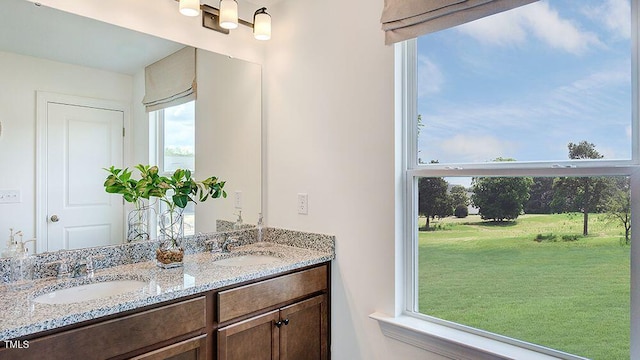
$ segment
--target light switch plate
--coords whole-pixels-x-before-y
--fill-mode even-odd
[[[308,195],[305,193],[299,193],[298,196],[298,200],[297,204],[298,214],[307,215],[308,213]]]
[[[0,203],[20,203],[21,201],[21,194],[20,190],[12,189],[10,190],[0,190]]]
[[[237,209],[242,209],[242,192],[240,191],[235,191],[234,196],[234,207]]]

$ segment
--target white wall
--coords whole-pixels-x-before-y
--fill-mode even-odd
[[[129,104],[132,96],[132,77],[125,75],[4,52],[0,52],[0,78],[2,82],[0,89],[0,119],[3,129],[0,138],[0,189],[20,189],[22,197],[20,203],[12,204],[0,204],[0,249],[5,248],[9,228],[23,231],[25,240],[35,237],[35,209],[36,113],[36,91],[43,91],[123,102]]]
[[[336,238],[336,258],[332,267],[332,359],[368,359],[437,359],[441,357],[384,337],[376,322],[367,316],[377,310],[393,315],[396,305],[394,299],[395,214],[394,141],[394,48],[385,45],[379,22],[383,1],[297,0],[280,2],[273,10],[279,14],[273,21],[273,36],[265,55],[265,108],[267,127],[267,209],[268,225],[273,226],[334,234]],[[309,215],[297,215],[296,196],[298,192],[308,193]]]
[[[246,223],[256,224],[261,205],[261,69],[259,65],[231,58],[227,56],[203,51],[197,51],[198,95],[196,102],[196,132],[195,136],[196,156],[196,178],[200,180],[210,176],[216,176],[227,182],[224,188],[228,194],[227,199],[219,199],[198,204],[196,212],[196,232],[211,232],[216,230],[215,219],[235,221],[237,216],[232,215],[240,210],[234,207],[234,191],[241,191],[242,216]]]
[[[273,17],[273,39],[267,44],[256,44],[245,29],[226,37],[198,28],[198,21],[178,16],[175,1],[139,0],[108,0],[96,2],[69,0],[39,0],[43,3],[187,44],[261,63],[263,47],[267,46],[263,71],[266,132],[267,220],[269,225],[334,234],[337,238],[337,258],[332,267],[332,359],[437,359],[441,357],[383,337],[376,322],[366,316],[375,311],[394,313],[394,254],[395,250],[394,191],[393,48],[384,46],[379,21],[383,1],[354,0],[342,1],[286,0],[269,9]],[[297,215],[296,210],[296,195],[299,191],[309,194],[309,215]]]

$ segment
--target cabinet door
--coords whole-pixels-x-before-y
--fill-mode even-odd
[[[274,324],[279,321],[279,313],[277,310],[265,314],[257,316],[223,328],[218,330],[218,360],[270,360],[279,358],[278,345],[278,329]]]
[[[160,349],[132,358],[132,360],[206,360],[206,334],[164,347]]]
[[[280,317],[283,325],[280,328],[280,359],[285,360],[323,360],[328,359],[327,338],[328,333],[327,322],[328,321],[326,295],[321,295],[289,306],[281,309]]]

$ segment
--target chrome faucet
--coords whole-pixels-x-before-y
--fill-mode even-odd
[[[214,239],[210,240],[204,242],[207,250],[213,253],[227,253],[231,251],[231,246],[239,244],[238,238],[226,237],[221,245],[218,239]]]
[[[227,237],[221,246],[222,252],[226,252],[226,253],[230,252],[230,250],[229,246],[234,245],[239,243],[239,241],[237,238]]]
[[[70,264],[68,260],[62,260],[59,265],[58,270],[58,278],[63,278],[68,277],[75,278],[88,277],[92,277],[94,274],[93,260],[90,257],[80,260],[74,264]]]

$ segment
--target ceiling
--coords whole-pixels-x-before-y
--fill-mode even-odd
[[[180,44],[138,32],[42,6],[23,0],[2,0],[2,11],[0,11],[0,51],[10,52],[95,68],[132,75],[147,65],[176,51],[184,46]]]

